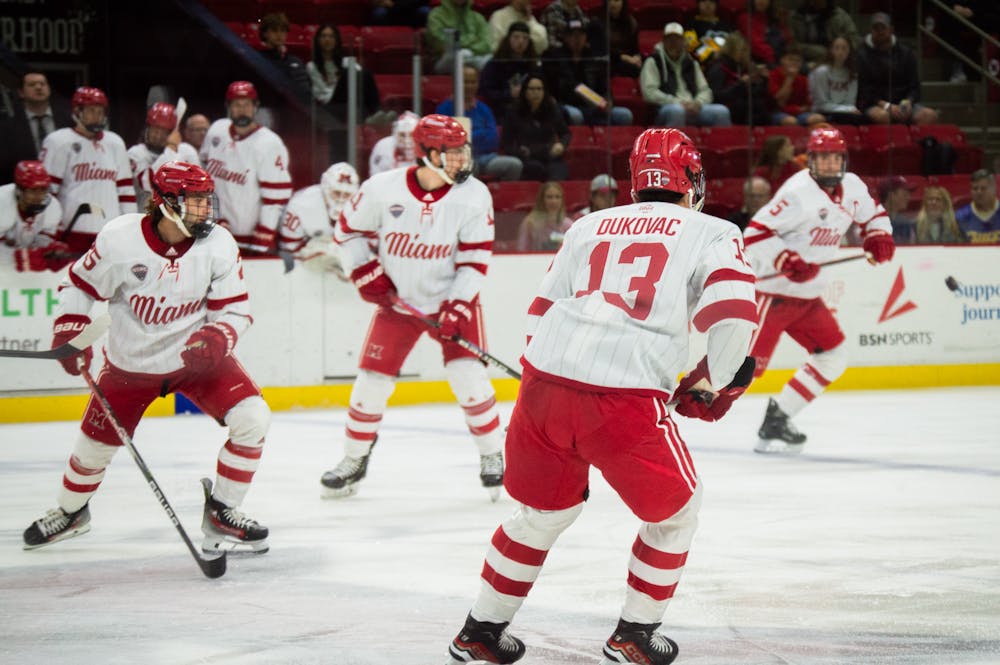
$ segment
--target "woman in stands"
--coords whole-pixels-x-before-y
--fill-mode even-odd
[[[794,145],[786,135],[773,135],[766,138],[753,175],[766,179],[771,185],[771,191],[776,192],[781,185],[792,175],[803,168],[794,158]]]
[[[563,158],[570,141],[570,133],[562,111],[556,102],[547,92],[544,77],[539,73],[532,73],[523,81],[518,99],[505,116],[501,141],[501,153],[520,157],[523,164],[522,179],[543,181],[568,179],[568,167]]]
[[[855,53],[850,41],[844,37],[836,37],[830,42],[826,62],[815,69],[809,74],[809,88],[813,111],[825,115],[831,123],[856,125],[867,123],[867,117],[857,107],[858,73]]]
[[[767,89],[768,77],[767,67],[751,62],[749,43],[741,32],[731,32],[727,36],[718,56],[713,61],[706,73],[706,79],[712,91],[714,102],[725,105],[730,111],[733,125],[744,125],[751,124],[760,126],[770,124],[772,110]]]
[[[628,0],[603,0],[602,7],[598,12],[591,15],[592,22],[588,34],[593,35],[607,35],[607,43],[594,43],[594,47],[598,52],[610,54],[611,76],[638,77],[642,66],[642,58],[639,48],[639,28],[637,20],[628,8]]]
[[[569,229],[573,222],[567,215],[563,189],[559,182],[550,181],[542,184],[539,188],[534,206],[522,222],[518,232],[517,251],[556,251],[561,246],[565,232]]]
[[[968,243],[968,239],[957,223],[951,198],[946,188],[935,186],[928,186],[924,189],[923,203],[916,220],[916,244],[961,244]]]
[[[511,106],[519,97],[522,83],[527,75],[541,66],[539,56],[530,38],[529,26],[525,22],[516,21],[509,26],[507,34],[499,43],[492,57],[481,70],[478,95],[491,109],[497,118],[503,118]]]

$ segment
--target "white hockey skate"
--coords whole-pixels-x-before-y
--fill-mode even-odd
[[[202,552],[209,553],[229,552],[263,554],[269,550],[267,539],[269,532],[267,528],[235,509],[227,506],[212,497],[212,481],[205,477],[201,481],[205,495],[205,504],[203,516],[202,529],[205,537],[202,543]]]
[[[504,465],[503,452],[497,452],[490,454],[481,456],[480,478],[483,486],[488,492],[493,503],[499,499],[503,483]]]

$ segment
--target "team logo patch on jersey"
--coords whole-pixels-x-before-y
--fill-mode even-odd
[[[75,142],[71,145],[71,147],[74,152],[79,153],[82,149],[81,143]]]
[[[212,140],[212,147],[216,147],[221,143],[221,139],[218,137],[213,137]]]
[[[405,207],[401,204],[393,204],[389,209],[390,214],[392,214],[394,218],[399,218],[401,214],[405,211]]]
[[[131,267],[131,271],[134,276],[141,281],[145,280],[145,279],[148,274],[148,267],[142,264],[136,264]]]
[[[821,220],[825,221],[828,215],[829,211],[825,208],[821,208],[818,213],[819,216]]]

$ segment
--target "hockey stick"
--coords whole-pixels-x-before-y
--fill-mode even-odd
[[[39,359],[62,359],[75,355],[93,344],[110,326],[110,317],[106,314],[96,318],[93,322],[89,324],[77,336],[65,343],[52,349],[40,351],[6,350],[0,350],[0,357],[28,358]]]
[[[65,230],[62,231],[59,238],[60,241],[65,241],[75,225],[78,219],[83,215],[92,213],[92,206],[88,203],[84,202],[79,205],[72,218]]]
[[[81,359],[80,365],[81,375],[100,404],[120,441],[125,446],[143,475],[151,489],[172,522],[200,568],[205,575],[210,578],[219,578],[226,572],[226,552],[221,552],[219,556],[211,558],[203,558],[196,549],[181,523],[140,454],[134,445],[131,438],[120,422],[103,392],[96,383]]]
[[[869,258],[869,254],[865,253],[864,254],[856,255],[848,257],[844,257],[829,261],[817,264],[820,267],[825,267],[847,262],[854,261],[860,259],[865,259]],[[758,282],[764,280],[786,275],[782,271],[755,278]]]
[[[522,379],[521,374],[474,343],[459,335],[457,335],[450,340],[474,354],[481,360],[501,369],[513,378]],[[422,312],[397,296],[393,296],[393,303],[417,318],[430,327],[440,328],[440,323],[428,317]]]

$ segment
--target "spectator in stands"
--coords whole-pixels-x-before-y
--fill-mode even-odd
[[[548,82],[548,86],[566,114],[570,125],[582,125],[607,124],[609,119],[612,125],[630,125],[633,119],[632,112],[626,107],[614,106],[608,88],[607,65],[589,45],[587,33],[583,23],[574,19],[568,22],[563,37],[563,46],[551,48],[543,54],[543,64]]]
[[[200,152],[210,125],[209,119],[204,114],[194,114],[187,117],[184,122],[182,134],[183,140]]]
[[[455,51],[456,47],[462,51],[463,61],[481,69],[492,56],[491,39],[491,29],[484,16],[472,8],[472,0],[441,0],[440,5],[432,9],[428,16],[425,40],[435,60],[434,70],[437,74],[450,74],[454,68]],[[455,44],[454,35],[457,31],[459,43]]]
[[[678,23],[672,22],[665,25],[662,41],[656,45],[652,54],[645,60],[640,75],[640,87],[645,101],[658,106],[654,125],[677,127],[692,124],[706,126],[728,126],[732,123],[729,110],[721,104],[713,103],[713,94],[699,66],[687,52],[683,27]]]
[[[718,15],[718,0],[698,0],[696,15],[688,24],[687,34],[689,42],[689,50],[694,58],[707,68],[709,64],[713,63],[721,52],[729,35],[735,29],[732,25],[722,20]]]
[[[298,57],[288,52],[286,44],[290,25],[287,17],[284,13],[278,12],[264,15],[260,22],[260,38],[264,48],[260,53],[283,72],[289,81],[293,94],[304,103],[308,104],[311,90],[309,77],[304,64]]]
[[[496,52],[505,38],[509,37],[511,27],[515,24],[523,25],[528,34],[535,53],[541,54],[549,47],[548,36],[545,26],[534,17],[531,11],[531,0],[511,0],[507,5],[493,12],[489,17],[491,50],[496,58]]]
[[[777,192],[781,185],[792,175],[803,168],[794,158],[794,146],[791,140],[785,135],[775,134],[766,138],[753,174],[767,180],[773,192]]]
[[[729,216],[728,220],[737,226],[741,231],[745,229],[752,217],[770,200],[772,193],[769,181],[762,177],[755,175],[747,178],[743,186],[743,204],[740,209]]]
[[[591,35],[605,35],[604,39],[591,43],[595,50],[602,55],[608,55],[611,69],[611,76],[638,77],[642,63],[638,40],[639,32],[638,22],[629,10],[627,0],[604,0],[599,14],[591,16]]]
[[[540,69],[541,65],[539,54],[530,38],[529,28],[526,23],[516,22],[510,25],[505,39],[501,41],[489,62],[488,61],[481,72],[479,96],[490,106],[496,117],[503,118],[510,107],[519,96],[522,82],[529,73]]]
[[[563,45],[562,38],[565,33],[568,22],[572,20],[580,21],[589,32],[590,22],[578,0],[555,0],[541,12],[540,20],[545,27],[548,35],[549,48],[557,48]],[[600,35],[596,35],[595,43],[599,43]]]
[[[793,39],[791,32],[779,12],[776,0],[751,0],[751,11],[742,13],[737,21],[737,28],[745,35],[749,36],[751,44],[751,54],[753,59],[766,65],[772,67],[776,65],[787,44],[791,43]]]
[[[847,39],[852,50],[856,49],[860,43],[859,31],[854,21],[846,11],[838,6],[836,0],[804,0],[797,9],[793,9],[789,16],[789,25],[794,38],[801,48],[803,56],[811,66],[824,60],[828,50],[827,46],[836,38],[841,37]]]
[[[520,251],[556,251],[561,246],[565,232],[570,228],[574,221],[567,216],[563,189],[559,182],[549,181],[540,185],[534,206],[522,222],[519,228],[516,249]]]
[[[984,45],[979,35],[943,11],[939,11],[930,3],[925,2],[925,11],[937,11],[937,23],[936,32],[942,39],[975,62],[981,62],[980,48]],[[952,10],[988,34],[995,36],[1000,30],[1000,7],[995,0],[961,0],[961,2],[945,2]],[[948,64],[949,82],[962,83],[969,79],[978,80],[980,76],[975,72],[967,69],[960,59],[942,49],[944,58]]]
[[[995,175],[984,169],[979,169],[970,176],[970,186],[971,202],[956,211],[955,216],[959,227],[972,244],[1000,244],[1000,204],[997,199]]]
[[[415,28],[421,28],[425,26],[430,9],[428,0],[372,0],[371,23],[375,25],[397,26],[409,26]]]
[[[0,181],[5,183],[13,181],[15,165],[21,160],[37,160],[45,137],[59,128],[70,127],[74,124],[68,107],[64,102],[53,100],[49,83],[45,73],[30,70],[21,77],[21,84],[18,91],[19,101],[13,103],[12,116],[0,123]]]
[[[924,189],[922,206],[916,218],[916,230],[915,243],[920,244],[961,244],[968,243],[968,239],[964,233],[958,225],[952,203],[951,197],[946,188],[935,186],[928,186]]]
[[[464,115],[470,119],[472,152],[475,163],[475,172],[477,176],[487,176],[501,180],[519,180],[524,166],[518,157],[498,154],[499,134],[494,114],[487,105],[477,99],[476,94],[479,87],[479,71],[469,64],[463,66]],[[452,96],[438,105],[435,112],[442,115],[455,116],[455,103]]]
[[[729,109],[732,123],[739,125],[753,124],[759,126],[770,124],[772,102],[767,92],[768,74],[766,66],[753,63],[750,57],[749,43],[741,33],[737,31],[729,33],[718,57],[714,58],[706,73],[706,79],[712,91],[714,100]]]
[[[879,11],[872,16],[870,34],[866,37],[858,55],[858,107],[863,110],[872,121],[879,124],[898,123],[933,124],[938,117],[935,110],[920,104],[920,81],[918,77],[916,57],[912,51],[898,41],[893,33],[892,23],[889,15]]]
[[[608,174],[599,174],[591,180],[589,191],[590,192],[588,205],[579,211],[575,217],[577,219],[593,212],[600,210],[607,209],[614,206],[617,198],[618,189],[618,185],[614,178]]]
[[[833,39],[828,50],[825,63],[818,66],[810,73],[808,79],[813,111],[824,115],[830,122],[838,124],[861,124],[868,119],[857,107],[858,80],[857,59],[851,42],[847,37],[838,36]]]
[[[528,75],[521,87],[520,96],[505,117],[501,139],[501,152],[519,157],[523,164],[522,178],[529,180],[567,180],[568,168],[563,158],[570,141],[570,133],[562,112],[557,103],[547,92],[544,78],[541,74],[534,73]]]
[[[777,108],[772,114],[772,123],[778,125],[810,125],[827,120],[822,114],[811,111],[811,100],[809,96],[809,83],[807,77],[801,73],[803,61],[801,53],[796,44],[790,44],[780,58],[780,66],[771,70],[769,77],[768,91]]]
[[[879,186],[879,197],[890,219],[894,241],[898,244],[913,244],[915,240],[915,221],[911,215],[907,213],[913,191],[916,187],[906,180],[905,176],[897,175],[881,179]]]

